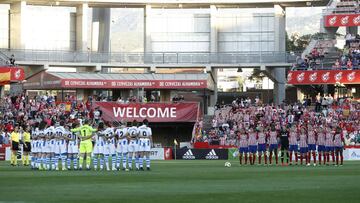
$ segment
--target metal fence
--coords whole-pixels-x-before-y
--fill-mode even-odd
[[[134,64],[227,64],[250,63],[293,63],[300,53],[279,52],[220,52],[216,53],[202,52],[175,52],[159,53],[155,52],[147,53],[110,53],[88,52],[66,51],[33,50],[18,50],[0,49],[0,51],[9,56],[14,53],[16,61],[52,62],[91,63],[111,63]]]

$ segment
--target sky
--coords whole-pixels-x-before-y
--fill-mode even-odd
[[[320,21],[324,7],[298,7],[296,8],[292,7],[288,7],[290,8],[286,8],[286,29],[289,35],[293,34],[294,33],[299,33],[300,35],[309,34],[315,33],[320,31]]]

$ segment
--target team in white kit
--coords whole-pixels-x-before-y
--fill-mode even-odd
[[[92,141],[93,145],[92,156],[92,163],[94,170],[105,170],[109,171],[122,170],[127,171],[133,169],[133,163],[134,161],[136,170],[144,170],[144,161],[147,170],[150,170],[150,154],[152,142],[152,130],[148,125],[148,121],[146,118],[140,127],[135,119],[128,128],[125,122],[113,122],[112,124],[100,122],[97,126],[97,131],[92,134]],[[33,126],[34,129],[31,136],[31,151],[32,159],[31,166],[33,169],[46,170],[60,170],[83,169],[78,165],[79,147],[81,140],[80,133],[74,133],[62,121],[53,126],[49,126],[45,123],[40,123],[39,126]],[[72,124],[71,129],[75,129],[78,125]]]

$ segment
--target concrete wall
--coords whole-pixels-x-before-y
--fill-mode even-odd
[[[4,5],[0,4],[0,48],[8,48],[9,46],[9,10],[10,6],[8,5]]]

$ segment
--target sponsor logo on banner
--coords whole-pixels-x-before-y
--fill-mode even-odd
[[[150,152],[150,159],[153,160],[163,160],[165,159],[164,154],[164,148],[152,148]]]
[[[291,81],[292,79],[292,73],[288,73],[288,81]]]
[[[219,159],[219,158],[216,154],[215,150],[213,148],[206,156],[205,158],[208,159]]]
[[[359,154],[355,151],[354,150],[351,154],[350,158],[353,159],[357,159],[355,160],[360,159],[360,154]]]
[[[328,21],[330,25],[334,25],[336,22],[337,18],[338,17],[334,16],[328,19],[330,20]]]
[[[355,78],[355,74],[357,73],[354,72],[352,72],[348,74],[347,77],[348,82],[349,81],[353,81]]]
[[[313,72],[315,73],[309,75],[309,80],[312,82],[316,81],[317,77],[317,72]]]
[[[342,74],[344,73],[340,72],[338,73],[336,73],[334,77],[335,81],[338,82],[342,79]]]
[[[298,82],[302,82],[305,78],[305,73],[301,73],[297,75],[297,80]]]
[[[353,23],[356,25],[358,25],[360,22],[360,15],[359,15],[353,19]]]
[[[349,21],[349,16],[344,16],[346,17],[342,17],[341,20],[341,24],[343,25],[347,25]]]
[[[193,154],[191,149],[189,149],[182,157],[182,159],[186,159],[190,160],[195,159],[195,156]]]
[[[325,83],[326,82],[330,79],[330,72],[327,72],[322,75],[322,79]]]
[[[176,159],[193,160],[227,160],[229,156],[229,152],[228,149],[195,149],[181,148],[176,150],[175,155]]]
[[[15,75],[15,79],[19,80],[18,79],[20,78],[21,74],[21,70],[19,69],[20,70],[16,70]]]

